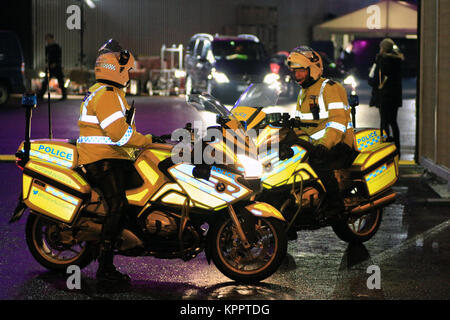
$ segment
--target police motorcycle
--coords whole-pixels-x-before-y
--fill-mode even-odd
[[[259,162],[237,153],[223,142],[198,140],[193,142],[189,138],[193,136],[191,127],[187,126],[189,137],[161,136],[151,149],[137,150],[126,194],[129,203],[124,228],[116,247],[115,254],[134,257],[141,256],[152,256],[163,259],[181,258],[184,262],[194,258],[204,250],[208,263],[212,261],[224,275],[237,282],[250,283],[261,281],[274,273],[286,255],[287,243],[285,220],[278,210],[266,203],[254,200],[255,190],[259,190],[262,169]],[[77,167],[77,151],[75,141],[64,139],[43,139],[29,140],[31,112],[35,100],[27,104],[27,135],[17,151],[17,164],[23,171],[23,188],[10,223],[19,220],[28,208],[30,212],[26,225],[26,242],[34,258],[42,265],[51,270],[65,272],[69,265],[87,266],[98,256],[100,235],[103,221],[106,214],[105,205],[100,193],[89,185],[82,170]],[[209,96],[196,95],[188,103],[194,113],[208,114],[208,119],[218,119],[214,129],[234,128],[238,135],[244,133],[240,123],[225,107]],[[188,156],[187,161],[173,161],[174,157],[189,154],[194,147],[211,148],[212,152],[226,152],[233,161],[225,164],[193,164]],[[244,141],[241,148],[249,148],[253,141]],[[171,137],[176,141],[167,141]]]
[[[356,129],[355,134],[355,149],[354,160],[350,167],[334,171],[345,205],[345,212],[339,221],[325,223],[319,219],[327,191],[315,172],[308,163],[308,153],[314,147],[307,136],[297,130],[312,125],[290,117],[289,113],[277,113],[267,114],[263,112],[278,104],[279,91],[276,85],[260,84],[252,84],[241,96],[231,111],[239,121],[245,121],[248,130],[257,130],[255,143],[261,151],[259,157],[264,169],[261,179],[263,190],[258,197],[278,209],[288,222],[288,232],[289,240],[297,239],[297,231],[317,229],[331,224],[333,230],[341,240],[351,243],[362,243],[372,238],[379,228],[382,218],[383,208],[395,201],[397,195],[391,188],[398,179],[398,153],[394,144],[384,142],[379,129]],[[278,152],[264,152],[264,148],[260,149],[267,141],[278,141]],[[294,133],[295,142],[285,145],[286,137]],[[357,103],[357,96],[351,99]]]

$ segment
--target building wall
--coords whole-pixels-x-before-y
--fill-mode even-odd
[[[161,45],[181,44],[186,45],[190,36],[199,32],[222,33],[225,26],[236,24],[238,6],[245,5],[276,7],[278,12],[277,45],[278,50],[288,50],[300,44],[308,43],[311,38],[313,25],[324,21],[325,16],[332,14],[338,16],[361,8],[378,1],[374,0],[355,1],[351,0],[319,0],[311,1],[289,0],[126,0],[93,0],[97,8],[91,9],[85,5],[84,51],[86,55],[86,66],[93,66],[96,49],[109,38],[114,38],[137,55],[159,56]],[[63,50],[63,63],[67,69],[77,66],[80,50],[80,32],[76,30],[67,30],[66,21],[69,16],[66,12],[68,6],[74,4],[80,5],[80,0],[33,0],[33,67],[37,69],[44,67],[44,34],[53,33]]]
[[[419,162],[441,176],[449,180],[450,176],[449,134],[450,120],[449,108],[450,102],[450,22],[448,18],[450,11],[450,2],[442,0],[421,1],[421,36],[420,43],[421,57],[419,103]]]

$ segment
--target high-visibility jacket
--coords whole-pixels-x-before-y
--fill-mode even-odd
[[[302,129],[313,141],[314,144],[321,144],[329,149],[342,141],[353,148],[354,142],[354,133],[346,90],[341,84],[325,78],[320,78],[317,82],[305,89],[301,89],[297,101],[297,107],[295,116],[303,122],[312,123],[316,123],[318,127],[307,127]]]
[[[131,108],[127,103],[123,90],[113,86],[98,82],[88,89],[89,90],[80,107],[80,115],[78,123],[80,130],[79,138],[77,140],[77,148],[79,155],[79,159],[78,163],[81,165],[90,163],[104,159],[130,159],[129,155],[126,151],[126,147],[143,148],[147,148],[151,146],[152,141],[151,136],[145,136],[136,131],[134,123],[128,124],[126,121],[126,111]]]

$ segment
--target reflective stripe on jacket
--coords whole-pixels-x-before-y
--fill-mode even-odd
[[[151,142],[151,138],[143,135],[136,131],[135,125],[126,123],[126,111],[130,108],[126,101],[124,92],[120,89],[112,86],[101,83],[95,83],[89,90],[80,108],[80,115],[78,123],[80,130],[79,138],[77,140],[77,147],[79,155],[79,164],[85,164],[94,162],[103,159],[109,159],[113,158],[124,159],[129,159],[129,155],[123,147],[145,148],[150,146]]]
[[[348,105],[347,93],[343,86],[339,83],[321,77],[316,83],[309,87],[300,91],[297,102],[297,106],[295,116],[308,123],[317,123],[318,127],[312,127],[302,128],[305,133],[316,143],[322,144],[329,149],[342,141],[352,148],[354,143],[354,134],[351,119],[350,109]]]

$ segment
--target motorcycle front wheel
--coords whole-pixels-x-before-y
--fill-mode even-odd
[[[64,244],[61,240],[61,233],[69,227],[34,214],[30,214],[27,220],[26,229],[26,241],[29,249],[32,255],[41,265],[50,270],[60,272],[66,272],[68,266],[73,265],[78,265],[81,269],[88,265],[93,259],[92,254],[92,250],[86,242],[70,244]]]
[[[274,273],[282,263],[287,251],[287,239],[284,225],[281,221],[271,218],[255,218],[248,221],[244,221],[242,216],[238,216],[241,224],[247,223],[246,230],[251,230],[252,235],[248,234],[244,229],[250,243],[249,249],[244,247],[239,236],[236,228],[231,219],[225,219],[212,226],[213,241],[211,255],[215,265],[223,274],[231,279],[241,283],[255,283],[265,279]]]
[[[332,226],[333,230],[338,237],[345,242],[352,243],[356,244],[365,242],[371,239],[376,233],[381,223],[383,208],[378,208],[376,209],[370,210],[365,214],[358,218],[350,218],[346,221],[338,222]]]

